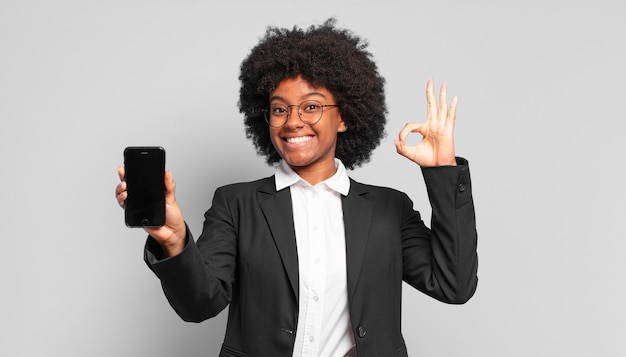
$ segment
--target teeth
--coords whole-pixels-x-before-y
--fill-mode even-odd
[[[311,140],[311,137],[309,136],[304,136],[302,137],[298,137],[286,138],[287,142],[292,143],[302,143]]]

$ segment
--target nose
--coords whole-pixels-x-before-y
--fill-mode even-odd
[[[287,107],[288,114],[286,123],[284,125],[285,127],[292,128],[302,127],[304,124],[300,118],[299,110],[299,106],[295,105],[291,105]],[[293,112],[295,109],[295,113]]]

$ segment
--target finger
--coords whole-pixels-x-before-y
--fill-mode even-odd
[[[406,142],[401,140],[396,139],[394,142],[396,149],[397,153],[403,156],[408,157],[409,157],[413,149],[412,147],[406,145]]]
[[[127,192],[125,191],[123,192],[117,196],[118,200],[118,204],[121,208],[125,208],[125,202],[127,198]]]
[[[437,104],[434,93],[434,81],[430,78],[427,83],[426,94],[427,103],[428,109],[428,119],[437,118]]]
[[[125,201],[127,197],[126,187],[125,176],[125,170],[123,166],[118,166],[118,176],[121,182],[116,186],[116,190],[115,193],[117,202],[120,207],[124,208],[125,204]]]
[[[127,197],[126,184],[124,181],[122,182],[116,186],[116,190],[115,195],[116,193],[116,199],[120,207],[124,208],[125,201]]]
[[[446,132],[451,133],[453,132],[455,124],[456,116],[457,105],[458,101],[458,97],[456,96],[454,97],[453,97],[450,105],[449,108],[444,126]]]
[[[397,153],[403,156],[408,157],[410,154],[410,148],[405,145],[407,144],[403,141],[399,140],[395,140],[394,142],[396,149]]]
[[[120,179],[120,181],[125,181],[125,168],[122,166],[118,166],[118,175]]]
[[[446,83],[442,84],[442,85],[440,89],[439,108],[438,119],[443,120],[447,118],[448,105],[447,98],[447,85]]]
[[[122,194],[121,193],[126,191],[126,187],[127,185],[125,181],[121,181],[116,187],[116,195]]]
[[[421,133],[421,130],[424,124],[420,123],[416,123],[410,122],[412,123],[406,123],[399,133],[399,137],[398,137],[400,141],[405,142],[407,137],[409,133],[413,132],[417,132]]]
[[[453,122],[456,118],[456,112],[458,104],[458,96],[454,96],[452,100],[450,106],[449,112],[448,113],[447,118],[452,120]]]
[[[398,153],[402,153],[400,152],[404,149],[405,143],[405,142],[399,139],[395,139],[397,140],[394,140],[394,144]]]

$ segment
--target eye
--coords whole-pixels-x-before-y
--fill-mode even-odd
[[[321,104],[319,102],[313,101],[310,101],[302,103],[301,108],[302,112],[308,113],[312,113],[316,112],[321,108]]]
[[[282,116],[287,114],[287,109],[285,106],[279,105],[270,105],[270,114],[274,116]]]

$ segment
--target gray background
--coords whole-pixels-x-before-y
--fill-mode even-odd
[[[271,0],[215,2],[197,0],[73,1],[1,0],[0,5],[0,168],[2,245],[0,261],[0,356],[216,356],[223,336],[226,314],[200,324],[183,323],[168,305],[155,278],[142,262],[143,232],[125,228],[122,211],[115,203],[116,170],[126,145],[163,145],[178,186],[178,199],[195,236],[217,185],[255,179],[272,173],[245,138],[238,108],[238,65],[269,25],[306,27],[336,15],[339,23],[368,39],[382,75],[386,77],[389,108],[388,134],[368,165],[351,173],[356,180],[398,188],[408,193],[428,220],[430,213],[419,168],[395,153],[393,140],[405,122],[425,120],[424,90],[427,78],[449,83],[450,93],[460,97],[456,130],[457,154],[470,159],[479,232],[480,282],[475,298],[463,306],[445,306],[407,287],[404,292],[404,331],[411,356],[623,356],[626,327],[624,275],[626,271],[623,220],[625,196],[621,146],[626,54],[624,47],[624,1],[322,1],[303,3]]]

